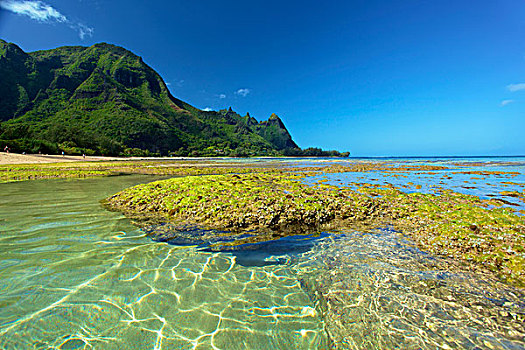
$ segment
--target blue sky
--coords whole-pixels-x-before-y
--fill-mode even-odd
[[[425,155],[524,155],[525,149],[525,0],[434,1],[312,1],[260,0],[246,1],[224,1],[50,0],[40,1],[0,0],[0,38],[16,43],[27,51],[52,48],[65,45],[91,45],[98,42],[108,42],[123,46],[139,55],[165,79],[174,95],[200,108],[222,109],[230,106],[241,114],[248,112],[259,120],[267,119],[271,113],[278,113],[299,145],[351,151],[354,156]]]

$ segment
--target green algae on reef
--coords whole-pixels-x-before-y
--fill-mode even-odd
[[[226,229],[234,232],[254,229],[264,235],[270,231],[278,236],[292,230],[302,229],[315,230],[360,225],[375,227],[391,225],[402,232],[411,236],[422,249],[440,255],[471,262],[471,266],[490,269],[509,282],[519,285],[525,285],[525,220],[510,208],[502,208],[497,200],[481,200],[475,196],[461,194],[448,190],[442,190],[436,194],[406,193],[392,186],[385,188],[364,183],[356,189],[328,185],[321,181],[313,185],[306,184],[301,180],[315,173],[301,172],[259,173],[235,174],[175,178],[132,187],[108,198],[106,204],[110,209],[122,211],[131,218],[197,224],[212,228]]]
[[[281,171],[275,168],[256,168],[232,166],[232,164],[228,164],[208,166],[203,166],[197,163],[180,162],[152,161],[147,162],[139,161],[112,161],[108,162],[87,162],[65,163],[30,164],[8,165],[0,165],[0,183],[5,182],[10,182],[58,178],[79,178],[125,174],[167,175],[178,176],[207,175],[211,174],[240,173],[259,171]]]
[[[70,163],[55,163],[53,164],[32,164],[4,165],[0,166],[0,183],[43,179],[64,178],[82,178],[100,176],[108,176],[113,174],[113,172],[109,170],[99,166],[92,165],[88,167],[81,165],[84,163],[77,163],[73,165]]]
[[[322,185],[311,187],[299,181],[305,177],[304,173],[255,173],[251,174],[218,175],[198,177],[184,177],[154,182],[143,186],[135,186],[109,198],[107,204],[112,208],[124,211],[132,216],[146,215],[159,218],[180,220],[203,224],[215,228],[242,229],[267,228],[277,230],[291,226],[304,225],[311,227],[327,224],[336,219],[344,219],[350,216],[364,219],[368,217],[367,206],[344,206],[351,202],[334,186]]]
[[[424,250],[437,254],[466,261],[472,261],[497,273],[503,278],[517,284],[525,285],[525,221],[523,217],[515,214],[511,208],[502,208],[500,203],[494,200],[481,200],[476,196],[462,194],[447,190],[443,190],[437,194],[405,193],[395,190],[378,191],[383,196],[382,200],[388,205],[394,225],[413,238]]]
[[[443,170],[448,168],[440,166],[421,165],[415,166],[401,165],[397,166],[389,163],[379,163],[359,162],[345,166],[334,164],[329,166],[291,167],[287,164],[280,164],[268,162],[262,164],[248,163],[241,166],[237,163],[218,163],[210,159],[207,164],[200,161],[170,161],[163,160],[155,161],[120,160],[114,161],[51,163],[0,165],[0,183],[9,182],[59,178],[82,178],[98,176],[106,176],[124,174],[139,174],[173,176],[184,176],[238,173],[269,172],[280,172],[284,170],[293,171],[334,173],[353,172],[364,172],[373,170],[390,172],[395,171],[414,171]]]

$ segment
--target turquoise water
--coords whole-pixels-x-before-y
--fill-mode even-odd
[[[390,184],[406,192],[439,193],[441,189],[450,189],[456,192],[477,196],[483,199],[500,198],[509,203],[505,206],[510,206],[516,209],[525,210],[525,202],[515,197],[502,195],[501,191],[516,191],[521,192],[525,190],[525,162],[518,161],[512,162],[497,162],[493,160],[481,166],[466,166],[455,161],[439,161],[413,163],[404,161],[403,165],[423,165],[446,166],[449,170],[417,171],[408,172],[404,171],[391,171],[387,172],[379,171],[354,172],[327,174],[312,177],[307,181],[311,183],[325,179],[327,184],[355,188],[364,183],[369,184],[375,184],[383,187]]]
[[[121,189],[152,178],[127,176],[82,180],[38,181],[0,185],[0,349],[50,348],[71,349],[95,348],[102,349],[164,349],[219,348],[223,349],[318,348],[327,344],[327,338],[315,304],[301,286],[289,264],[247,267],[237,264],[235,255],[202,252],[188,246],[180,247],[152,241],[120,214],[104,210],[98,201]]]
[[[525,295],[521,291],[500,283],[488,275],[473,274],[459,264],[434,257],[418,250],[413,243],[385,227],[366,232],[350,230],[291,238],[243,248],[238,251],[208,252],[204,243],[172,242],[155,242],[142,231],[119,213],[106,211],[98,201],[126,187],[157,178],[144,176],[123,176],[80,180],[47,180],[18,183],[0,184],[0,349],[323,349],[332,347],[354,349],[521,349],[525,348]],[[339,182],[351,183],[358,174],[335,174]]]

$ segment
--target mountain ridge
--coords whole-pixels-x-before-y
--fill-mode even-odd
[[[259,122],[248,114],[243,117],[231,109],[216,111],[203,111],[173,96],[161,76],[139,56],[122,47],[106,43],[98,43],[88,47],[80,46],[64,46],[48,50],[41,50],[27,53],[15,44],[0,40],[0,142],[15,144],[15,148],[53,153],[57,152],[117,155],[169,155],[221,156],[282,155],[288,150],[300,151],[281,119],[273,113],[268,120]]]

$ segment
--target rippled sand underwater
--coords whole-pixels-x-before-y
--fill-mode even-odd
[[[66,181],[39,181],[2,185],[0,235],[0,349],[49,348],[74,349],[90,348],[107,349],[184,349],[198,348],[243,349],[293,348],[310,349],[326,347],[328,343],[323,323],[312,301],[303,289],[290,265],[245,266],[238,264],[233,254],[202,252],[190,247],[177,247],[151,241],[119,214],[105,211],[97,201],[122,188],[141,181],[141,177],[114,177],[101,179]]]
[[[34,343],[45,349],[49,345],[65,348],[90,346],[107,349],[138,348],[143,349],[154,348],[161,349],[202,347],[263,349],[272,348],[315,348],[324,342],[325,337],[320,319],[308,296],[290,271],[288,267],[247,269],[236,265],[234,258],[215,254],[203,254],[155,244],[149,244],[128,250],[118,257],[115,264],[99,274],[72,287],[67,286],[43,288],[39,293],[52,295],[34,296],[33,301],[45,306],[41,309],[32,308],[24,310],[26,315],[3,328],[2,347],[24,348]]]
[[[365,232],[346,230],[313,240],[311,249],[280,258],[278,265],[270,247],[258,253],[261,264],[249,263],[235,252],[208,252],[189,246],[177,246],[152,241],[120,214],[104,210],[98,201],[128,186],[154,179],[146,176],[126,176],[81,180],[36,181],[21,183],[0,184],[0,349],[50,348],[71,349],[306,349],[344,348],[353,349],[525,349],[525,294],[486,276],[470,274],[463,266],[429,256],[387,228]]]

